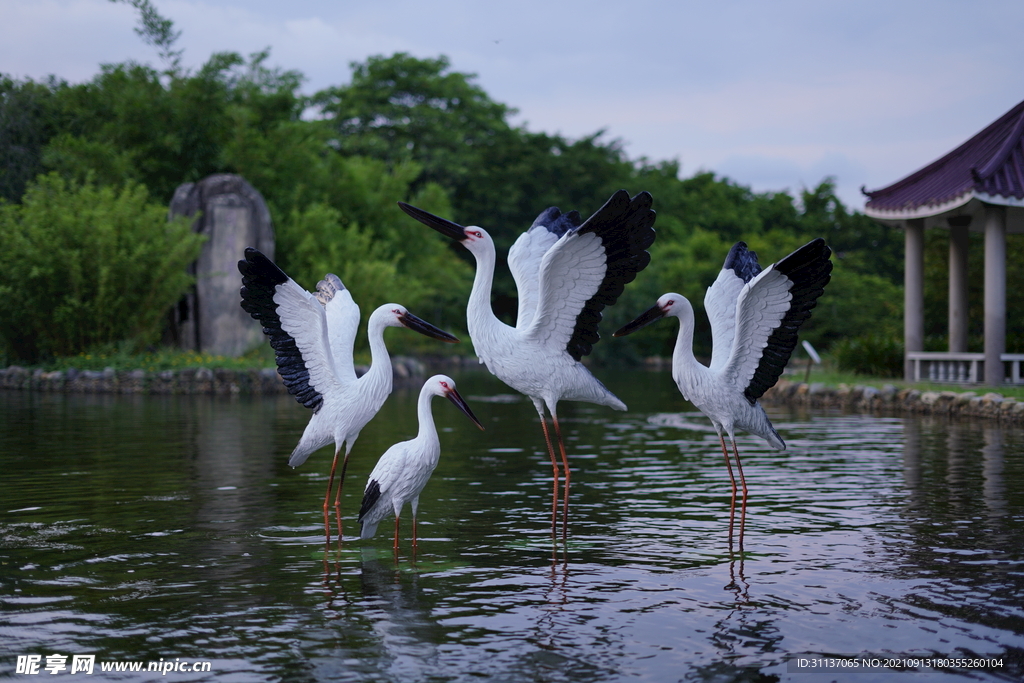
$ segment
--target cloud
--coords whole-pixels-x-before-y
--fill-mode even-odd
[[[394,0],[361,4],[314,0],[288,3],[264,0],[157,0],[158,9],[182,30],[183,65],[195,69],[217,51],[235,51],[246,55],[271,46],[270,65],[304,72],[307,92],[348,81],[350,62],[403,50],[419,57],[449,56],[455,70],[479,74],[477,82],[495,99],[521,110],[516,121],[538,130],[578,137],[606,128],[608,138],[621,138],[630,156],[681,160],[685,174],[710,168],[758,189],[798,188],[836,174],[844,201],[858,198],[857,187],[890,184],[959,144],[1024,98],[1024,43],[1017,34],[1024,20],[1024,3],[1008,0],[979,4],[967,12],[954,0],[912,1],[868,0],[856,5],[795,0],[720,3],[637,0],[627,6],[605,0],[558,2],[531,0],[483,5],[465,0]],[[135,12],[131,7],[102,0],[6,0],[0,30],[0,70],[39,79],[52,72],[75,83],[93,78],[100,64],[132,59],[157,65],[156,51],[134,34]]]

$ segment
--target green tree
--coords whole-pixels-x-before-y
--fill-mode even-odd
[[[397,53],[389,57],[373,56],[364,63],[352,63],[353,74],[350,84],[326,89],[318,93],[313,100],[333,125],[337,135],[336,144],[342,153],[373,157],[393,164],[413,160],[423,165],[423,181],[432,181],[451,188],[463,187],[477,168],[480,152],[495,143],[497,137],[510,129],[506,118],[516,110],[494,101],[478,86],[472,83],[474,75],[451,71],[448,58],[419,59],[405,53]]]
[[[90,184],[70,185],[55,174],[42,176],[29,187],[21,204],[0,205],[0,290],[0,338],[12,357],[33,362],[48,357],[72,355],[98,345],[126,342],[135,348],[158,341],[166,310],[180,298],[192,281],[184,269],[198,254],[202,238],[191,231],[187,218],[167,222],[165,205],[151,203],[145,187],[130,182],[120,188]]]
[[[549,205],[586,214],[596,210],[615,190],[628,185],[634,170],[617,141],[604,142],[601,132],[573,141],[554,135],[530,132],[510,125],[508,119],[516,110],[493,100],[474,81],[474,75],[451,70],[448,58],[419,59],[402,52],[389,57],[375,56],[362,63],[354,63],[351,83],[321,91],[313,99],[333,133],[332,142],[342,154],[358,154],[381,160],[391,167],[414,160],[423,170],[413,184],[414,190],[432,181],[448,191],[452,204],[451,218],[459,222],[484,226],[495,240],[499,257],[494,285],[494,309],[499,316],[510,322],[516,315],[515,289],[504,261],[507,250],[523,230]],[[459,258],[468,260],[468,254],[456,252]]]
[[[0,200],[15,202],[19,201],[29,182],[39,173],[43,171],[43,148],[56,132],[54,91],[60,86],[54,78],[48,83],[37,83],[30,80],[18,81],[0,73]]]
[[[139,26],[134,30],[148,44],[158,48],[160,57],[167,67],[169,73],[177,72],[180,67],[180,60],[183,50],[173,50],[174,44],[180,36],[181,31],[175,31],[173,27],[173,21],[160,15],[153,4],[148,0],[111,0],[111,2],[123,2],[132,6],[139,12]]]

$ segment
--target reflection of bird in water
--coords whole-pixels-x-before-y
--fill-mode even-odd
[[[456,389],[455,382],[446,375],[435,375],[425,382],[419,394],[418,405],[419,432],[415,438],[391,446],[382,456],[370,474],[360,509],[361,538],[368,539],[375,534],[379,522],[391,512],[395,515],[394,550],[398,550],[400,512],[405,503],[409,501],[412,512],[412,546],[417,546],[417,514],[419,497],[439,460],[440,444],[431,409],[431,401],[434,396],[445,396],[460,409],[482,430],[484,428]]]
[[[656,305],[616,332],[614,336],[627,335],[665,316],[678,316],[680,326],[673,356],[672,375],[682,395],[711,420],[718,434],[732,485],[732,499],[730,515],[730,543],[737,488],[724,436],[729,435],[743,494],[740,528],[740,544],[742,548],[747,489],[734,436],[737,428],[761,437],[776,449],[785,450],[785,443],[776,431],[758,400],[778,380],[796,344],[798,327],[808,318],[831,275],[830,250],[819,237],[762,271],[753,252],[741,241],[732,247],[716,280],[707,290],[704,303],[711,324],[713,347],[711,363],[708,368],[695,359],[692,349],[694,314],[690,302],[682,295],[671,293],[661,296]]]
[[[338,277],[330,273],[318,284],[315,296],[303,289],[268,258],[256,249],[246,248],[245,258],[237,264],[242,275],[241,306],[260,322],[275,351],[278,369],[289,391],[300,403],[313,410],[313,414],[289,460],[291,467],[301,465],[311,453],[333,441],[335,449],[324,505],[325,535],[330,542],[329,501],[339,453],[344,443],[345,452],[335,503],[338,531],[341,539],[340,498],[350,452],[361,430],[378,411],[392,391],[392,366],[383,338],[384,328],[402,326],[443,341],[455,343],[458,339],[413,315],[399,304],[384,304],[372,313],[367,324],[372,363],[369,370],[357,380],[353,359],[354,342],[359,320],[359,309]]]
[[[743,554],[739,554],[739,558],[738,563],[734,556],[730,559],[729,566],[730,581],[724,588],[734,593],[737,604],[745,604],[749,602],[749,590],[750,586],[746,579],[745,575],[744,558]]]
[[[376,658],[379,668],[378,675],[363,676],[365,680],[389,680],[402,681],[425,680],[447,680],[452,672],[443,670],[438,655],[443,630],[432,614],[430,605],[424,602],[417,571],[403,571],[391,562],[384,563],[377,559],[362,559],[359,574],[361,602],[359,606],[360,621],[368,621],[384,656]]]
[[[602,310],[616,301],[625,287],[651,260],[646,250],[655,239],[651,194],[643,192],[632,198],[621,189],[584,223],[576,211],[563,214],[555,207],[545,210],[511,248],[507,259],[518,291],[518,318],[514,328],[500,321],[492,311],[490,296],[496,256],[494,240],[480,227],[464,227],[400,202],[401,209],[417,220],[464,245],[476,257],[477,269],[467,309],[467,325],[477,354],[489,371],[508,385],[531,398],[540,417],[553,470],[553,533],[557,507],[559,471],[544,412],[545,405],[551,415],[565,478],[563,521],[567,516],[570,474],[556,409],[559,400],[587,401],[625,411],[626,406],[596,379],[580,361],[600,338],[597,329]]]

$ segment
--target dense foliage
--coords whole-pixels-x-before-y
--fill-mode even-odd
[[[134,63],[105,65],[89,83],[0,79],[0,195],[15,205],[5,208],[6,226],[40,194],[58,192],[54,175],[31,183],[47,171],[65,180],[59,191],[78,198],[136,196],[146,188],[152,200],[166,205],[178,185],[218,172],[242,173],[266,198],[276,227],[278,263],[308,289],[329,270],[342,277],[366,312],[383,302],[396,301],[457,332],[465,329],[464,308],[472,273],[469,254],[402,215],[394,203],[402,199],[465,224],[480,224],[494,235],[501,258],[524,227],[547,205],[591,213],[616,189],[652,192],[658,214],[652,264],[605,315],[604,337],[668,290],[688,296],[697,310],[697,353],[710,354],[709,330],[702,311],[703,296],[733,241],[746,240],[765,266],[813,237],[824,236],[836,253],[833,280],[802,335],[824,351],[842,339],[862,337],[898,341],[902,330],[902,235],[842,206],[829,179],[795,197],[788,193],[756,193],[734,181],[706,172],[683,178],[677,161],[629,160],[618,143],[598,132],[577,140],[527,130],[509,123],[515,109],[491,99],[471,75],[453,70],[447,58],[421,59],[402,53],[353,63],[351,81],[306,97],[301,92],[302,74],[267,66],[268,50],[245,58],[233,53],[216,53],[195,73],[181,69],[172,25],[155,13],[148,0],[128,0],[144,15],[140,34],[159,49],[165,70]],[[595,346],[595,361],[670,353],[675,325],[662,323],[631,337]],[[944,325],[944,269],[938,235],[929,235],[928,320]],[[493,301],[499,316],[511,322],[516,310],[515,289],[507,270],[499,261]],[[170,228],[150,222],[135,228],[141,249],[155,249]],[[131,322],[131,331],[104,333],[152,339],[152,320]],[[66,254],[36,254],[42,272],[58,272]],[[33,328],[49,328],[48,310],[35,303],[20,315],[38,318]],[[27,272],[4,270],[0,285],[10,291]],[[95,318],[137,315],[103,306],[90,309]],[[25,357],[30,351],[4,334],[10,356]],[[71,350],[41,341],[30,353],[65,353]],[[96,341],[80,333],[78,345]],[[870,339],[851,348],[874,348]],[[978,297],[972,284],[972,307]]]
[[[149,202],[147,188],[130,182],[122,187],[69,184],[55,174],[42,176],[27,191],[21,204],[0,205],[0,270],[4,274],[0,284],[0,338],[15,357],[36,361],[41,357],[76,354],[97,346],[117,344],[144,345],[157,341],[167,309],[177,301],[191,280],[185,268],[198,255],[202,237],[192,232],[186,219],[167,222],[166,207]]]

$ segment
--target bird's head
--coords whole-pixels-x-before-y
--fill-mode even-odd
[[[443,235],[458,241],[475,254],[487,248],[494,249],[493,240],[484,228],[473,226],[465,227],[458,224],[402,202],[398,202],[399,207],[406,213],[418,221],[434,229]]]
[[[457,390],[454,380],[445,375],[436,375],[428,379],[423,387],[435,395],[446,397],[464,413],[483,431],[484,428]]]
[[[692,318],[692,307],[689,301],[681,295],[676,293],[667,293],[659,297],[655,305],[638,316],[632,321],[613,333],[613,337],[621,337],[632,333],[666,316],[684,317],[688,313]]]
[[[409,312],[403,305],[392,303],[388,303],[377,308],[371,316],[371,327],[375,321],[386,327],[405,327],[424,335],[449,343],[459,343],[459,339],[447,332],[442,330]]]

